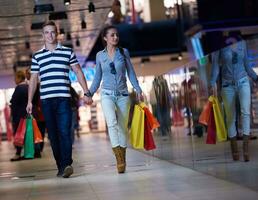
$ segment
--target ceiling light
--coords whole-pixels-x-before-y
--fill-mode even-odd
[[[67,19],[67,15],[66,12],[60,11],[62,12],[54,12],[49,14],[49,20],[54,20]]]
[[[39,5],[35,5],[34,8],[34,13],[36,14],[49,12],[53,12],[54,10],[54,6],[51,4],[43,4]]]
[[[81,21],[81,27],[82,29],[86,29],[87,25],[84,19]]]
[[[30,49],[30,44],[27,40],[25,43],[25,47],[26,49]]]
[[[64,4],[67,6],[71,4],[71,1],[69,0],[64,0]]]
[[[31,30],[42,29],[43,25],[45,22],[38,22],[36,23],[32,23],[31,26]]]
[[[95,7],[93,3],[94,2],[90,2],[88,6],[88,9],[90,13],[95,12]]]
[[[76,46],[79,47],[80,45],[80,41],[78,37],[76,40]]]
[[[67,41],[71,40],[71,35],[68,31],[66,39]]]
[[[64,35],[65,33],[64,29],[62,28],[60,28],[59,33],[60,35]]]

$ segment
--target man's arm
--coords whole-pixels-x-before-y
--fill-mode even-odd
[[[77,65],[72,65],[72,68],[73,70],[76,74],[78,81],[83,89],[84,93],[84,94],[89,92],[88,86],[80,66],[79,64],[75,64]],[[92,98],[87,96],[84,96],[85,101],[87,104],[91,104],[92,102]]]
[[[32,73],[30,78],[29,85],[28,98],[28,102],[26,110],[27,110],[27,113],[31,114],[32,112],[32,100],[37,87],[38,79],[38,73]]]

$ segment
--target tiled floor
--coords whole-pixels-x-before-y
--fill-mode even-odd
[[[7,200],[60,200],[58,199],[67,200],[105,200],[130,200],[152,200],[156,199],[161,200],[177,200],[181,199],[186,200],[225,200],[229,199],[240,200],[258,200],[258,193],[250,189],[191,170],[153,157],[128,148],[127,159],[127,172],[120,175],[116,173],[114,157],[111,150],[109,142],[105,138],[104,134],[91,134],[89,135],[84,135],[76,142],[73,153],[75,174],[70,179],[57,178],[56,175],[55,165],[51,154],[51,150],[47,144],[42,159],[29,160],[17,162],[8,162],[14,151],[12,145],[6,142],[0,143],[0,199]]]

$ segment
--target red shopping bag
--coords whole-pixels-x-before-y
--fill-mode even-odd
[[[207,102],[204,107],[199,117],[199,123],[200,123],[207,126],[208,125],[211,114],[212,104],[212,102],[208,101]]]
[[[42,134],[41,133],[38,127],[36,120],[33,118],[32,121],[33,130],[34,138],[34,143],[39,143],[43,142]]]
[[[213,108],[211,108],[210,112],[210,116],[209,120],[208,125],[207,135],[206,144],[216,144],[216,128],[214,115]]]
[[[156,148],[156,146],[153,138],[152,131],[153,129],[158,127],[160,126],[157,120],[152,114],[149,110],[148,107],[145,106],[143,109],[145,114],[144,127],[144,149],[147,150],[152,150]]]
[[[151,130],[152,130],[159,127],[160,125],[156,118],[154,117],[148,108],[149,107],[144,106],[143,110],[144,109],[145,116],[147,119],[150,125]]]
[[[173,110],[173,125],[176,126],[183,126],[184,124],[184,119],[180,111],[179,110],[175,110],[174,112]]]
[[[26,129],[26,120],[25,118],[21,118],[17,129],[15,134],[14,141],[14,145],[16,146],[20,146],[21,148],[24,144],[24,140]]]

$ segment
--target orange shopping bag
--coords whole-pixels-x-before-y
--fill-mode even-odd
[[[203,109],[199,117],[199,123],[207,126],[209,122],[210,117],[212,108],[212,102],[211,102],[208,100]]]
[[[43,142],[42,135],[38,127],[36,120],[33,118],[32,121],[33,130],[34,138],[34,143],[39,143]]]

